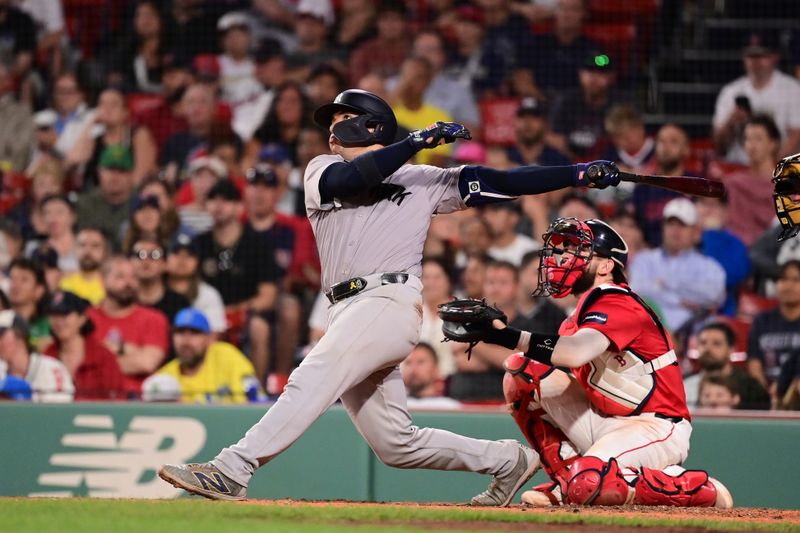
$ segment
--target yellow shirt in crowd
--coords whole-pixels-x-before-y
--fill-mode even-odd
[[[179,361],[175,359],[163,366],[157,373],[172,376],[179,382],[181,389],[181,401],[187,403],[246,403],[248,399],[246,394],[248,390],[255,388],[261,393],[252,363],[233,345],[223,342],[213,342],[207,350],[205,357],[196,374],[190,376],[181,374]]]
[[[445,111],[437,107],[424,103],[418,110],[411,110],[400,103],[396,103],[393,107],[398,124],[410,131],[413,131],[426,128],[438,121],[449,122],[453,121],[452,117]],[[437,155],[447,158],[450,154],[452,149],[451,143],[446,145],[442,145],[434,149],[422,150],[416,154],[416,160],[418,164],[430,164],[433,157]]]
[[[63,277],[59,285],[62,290],[71,292],[84,299],[89,301],[93,305],[98,305],[105,297],[105,292],[101,277],[99,274],[95,277],[87,279],[79,272],[74,273]]]

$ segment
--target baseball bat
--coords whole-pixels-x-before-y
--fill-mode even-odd
[[[619,173],[621,181],[645,184],[673,191],[695,196],[699,196],[715,198],[721,198],[725,194],[725,190],[724,186],[721,182],[703,178],[683,176],[677,177],[673,177],[654,175],[642,175],[621,171]]]

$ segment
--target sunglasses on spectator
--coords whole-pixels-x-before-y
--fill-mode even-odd
[[[149,259],[156,261],[163,259],[165,256],[164,251],[160,249],[155,249],[150,251],[144,250],[135,250],[131,252],[130,256],[135,259],[143,261]]]

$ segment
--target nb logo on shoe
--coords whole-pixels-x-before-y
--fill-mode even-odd
[[[201,484],[205,490],[210,490],[226,494],[230,494],[230,490],[225,483],[220,474],[214,473],[212,477],[202,472],[193,472],[193,474]]]

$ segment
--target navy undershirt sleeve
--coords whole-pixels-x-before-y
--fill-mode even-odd
[[[319,182],[319,187],[322,203],[327,203],[338,197],[346,197],[358,194],[373,188],[395,172],[412,157],[418,150],[414,147],[409,139],[401,141],[374,151],[360,155],[351,161],[331,164],[324,170]]]
[[[462,197],[466,199],[468,205],[477,205],[507,200],[517,196],[538,194],[574,186],[576,182],[577,169],[575,165],[543,167],[535,166],[526,166],[508,170],[498,170],[480,166],[467,166],[463,168],[459,176],[459,187]]]

